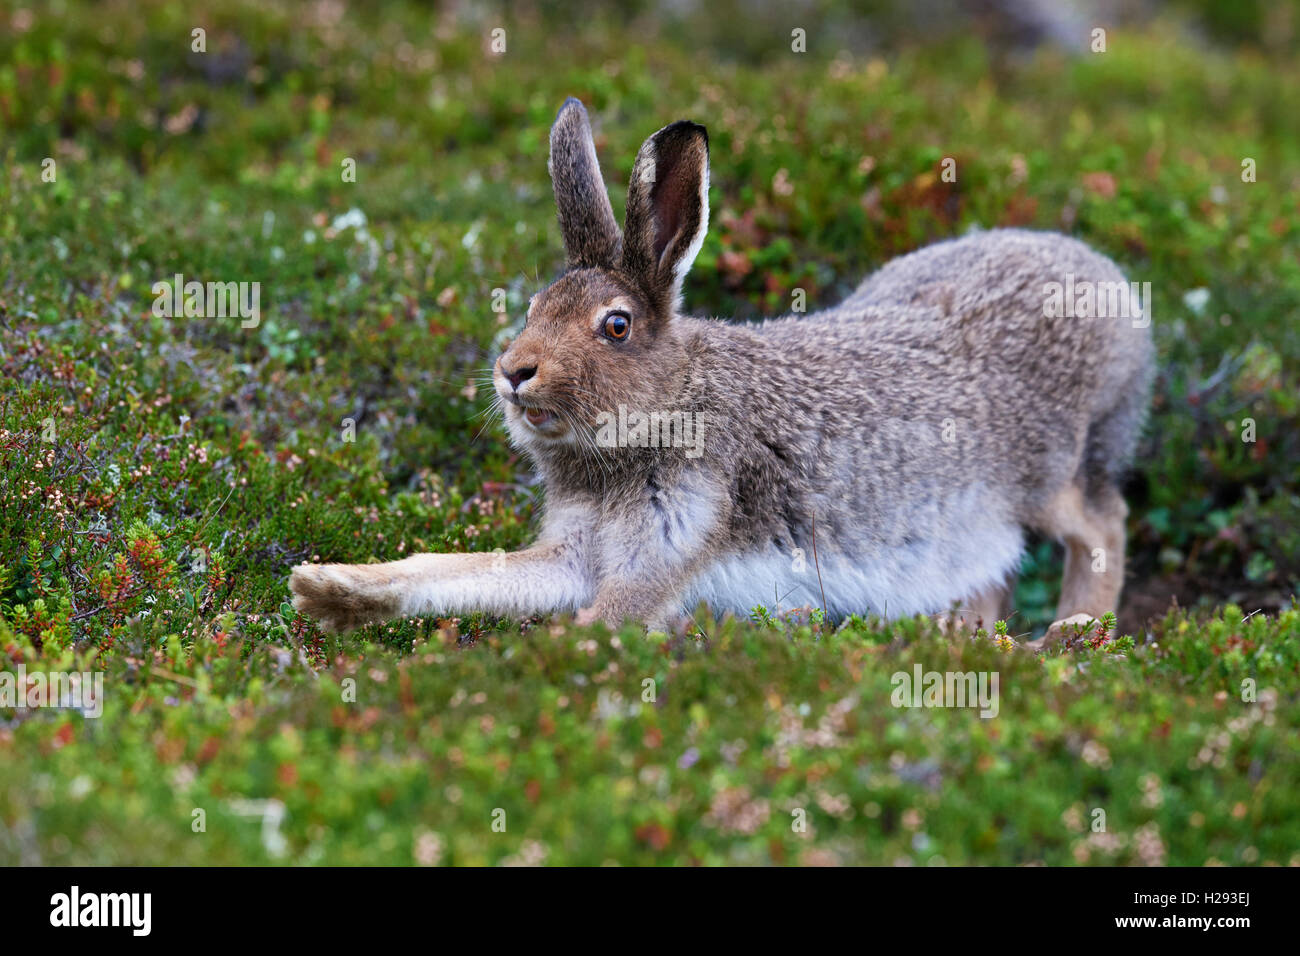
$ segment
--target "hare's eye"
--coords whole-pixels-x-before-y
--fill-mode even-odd
[[[614,312],[605,317],[602,329],[605,336],[613,341],[625,341],[630,334],[631,320],[629,316],[620,312]]]

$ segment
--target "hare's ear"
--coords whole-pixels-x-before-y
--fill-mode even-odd
[[[551,129],[548,165],[558,209],[558,218],[569,264],[576,267],[604,266],[611,267],[617,264],[621,238],[599,167],[587,113],[581,102],[572,96],[562,106]]]
[[[681,120],[660,130],[643,143],[632,172],[627,203],[623,257],[623,266],[664,309],[676,310],[680,299],[682,283],[703,242],[707,230],[709,173],[707,132],[703,126]]]

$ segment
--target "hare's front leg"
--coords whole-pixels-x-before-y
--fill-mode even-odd
[[[644,624],[652,630],[668,630],[684,612],[678,597],[688,582],[686,577],[675,577],[650,583],[619,578],[610,579],[601,586],[590,605],[579,610],[575,618],[575,624],[586,625],[600,620],[612,629],[629,620]]]
[[[292,570],[289,584],[295,609],[314,618],[326,632],[350,631],[367,623],[423,614],[455,615],[479,611],[502,616],[525,616],[575,610],[590,601],[593,590],[583,551],[574,540],[540,545],[517,552],[483,552],[467,554],[418,554],[402,560],[377,564],[300,565]]]
[[[686,476],[677,487],[657,487],[647,501],[627,506],[621,516],[611,516],[600,530],[592,560],[597,580],[593,603],[579,611],[576,620],[580,625],[599,620],[613,627],[632,619],[655,629],[666,628],[688,614],[682,600],[693,579],[711,558],[714,537],[723,521],[727,493],[723,487],[698,476]]]

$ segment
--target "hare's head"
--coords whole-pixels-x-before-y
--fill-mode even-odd
[[[682,351],[675,336],[673,318],[679,306],[683,280],[703,241],[708,219],[708,142],[704,127],[682,120],[657,131],[641,147],[632,172],[626,206],[625,229],[620,233],[599,168],[589,122],[583,104],[571,97],[561,109],[551,130],[549,164],[567,258],[567,271],[530,301],[525,327],[494,364],[494,385],[504,405],[506,424],[515,441],[534,450],[555,443],[580,442],[602,413],[616,414],[619,406],[660,409],[671,399],[683,368]]]

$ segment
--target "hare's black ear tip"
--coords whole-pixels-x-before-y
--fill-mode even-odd
[[[658,136],[659,141],[670,138],[680,141],[696,138],[701,140],[707,154],[709,143],[707,127],[689,120],[678,120],[662,130]]]

